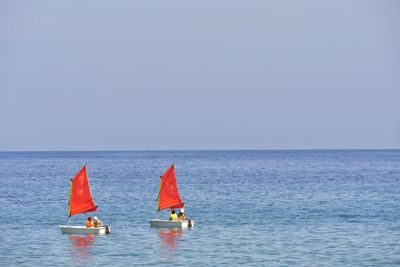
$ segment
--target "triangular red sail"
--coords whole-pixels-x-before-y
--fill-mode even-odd
[[[161,176],[160,186],[160,190],[158,200],[158,211],[171,208],[171,209],[178,208],[182,208],[184,205],[179,195],[174,169],[174,165],[170,165],[172,166],[165,172],[163,176]]]
[[[70,203],[69,204],[70,207],[69,212],[69,216],[73,216],[77,214],[92,212],[96,211],[97,209],[92,199],[86,168],[86,164],[73,179],[71,182]]]

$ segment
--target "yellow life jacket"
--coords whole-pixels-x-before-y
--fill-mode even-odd
[[[175,221],[177,220],[177,215],[176,214],[172,214],[171,212],[170,217],[170,219],[168,220]]]

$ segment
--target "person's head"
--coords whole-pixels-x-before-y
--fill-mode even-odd
[[[180,212],[183,213],[184,213],[184,208],[181,208]]]
[[[97,216],[95,216],[94,215],[93,220],[96,220],[94,221],[98,220]]]
[[[172,210],[171,213],[174,214],[175,214],[175,210]]]
[[[87,220],[90,221],[93,219],[90,217],[88,217]]]

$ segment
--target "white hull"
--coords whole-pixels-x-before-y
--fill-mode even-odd
[[[189,228],[194,226],[194,222],[193,220],[175,221],[164,220],[158,219],[150,219],[149,222],[152,227],[179,228]],[[190,223],[188,222],[190,221]]]
[[[64,225],[60,225],[59,227],[62,233],[65,234],[105,234],[110,233],[111,229],[111,227],[105,226],[103,226],[95,228],[88,228],[84,226],[78,226]]]

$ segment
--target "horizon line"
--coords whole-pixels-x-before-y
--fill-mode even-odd
[[[30,152],[34,153],[37,152],[97,152],[183,152],[188,151],[224,151],[350,151],[354,151],[369,150],[367,151],[376,150],[400,150],[400,148],[280,148],[272,149],[264,148],[254,149],[248,148],[250,149],[244,148],[236,148],[234,149],[119,149],[121,150],[116,149],[82,150],[0,150],[0,153],[7,153]]]

